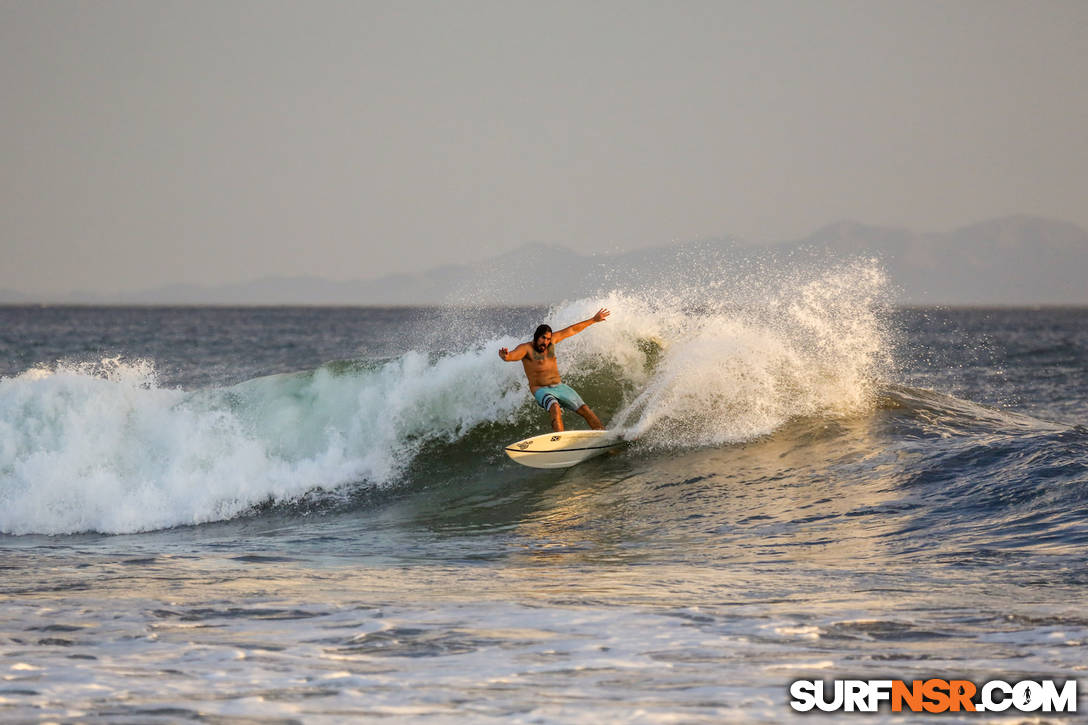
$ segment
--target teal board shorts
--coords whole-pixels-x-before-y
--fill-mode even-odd
[[[551,406],[557,403],[570,410],[575,411],[586,404],[576,391],[568,385],[562,384],[538,388],[535,392],[534,396],[539,405],[545,410],[549,410]]]

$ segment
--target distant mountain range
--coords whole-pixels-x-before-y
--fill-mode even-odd
[[[393,275],[370,280],[334,281],[313,277],[268,277],[244,283],[214,286],[174,285],[123,295],[79,293],[47,302],[85,304],[352,305],[465,304],[537,304],[569,299],[614,288],[633,288],[706,273],[708,266],[754,260],[773,265],[779,260],[831,260],[869,256],[879,258],[899,292],[899,302],[913,304],[992,305],[1088,304],[1088,232],[1068,223],[1029,216],[1014,216],[983,222],[945,233],[918,233],[904,229],[878,227],[845,221],[828,225],[802,240],[773,244],[747,244],[726,240],[707,240],[642,249],[620,254],[587,256],[558,245],[531,244],[476,264],[441,266],[416,275]],[[41,302],[22,293],[0,291],[0,302],[19,304]]]
[[[999,304],[1088,304],[1088,233],[1073,224],[1029,216],[1014,216],[983,222],[945,233],[918,234],[907,230],[874,227],[848,222],[833,224],[818,231],[799,245],[823,251],[830,256],[873,254],[883,262],[892,280],[902,291],[903,302],[924,304]]]

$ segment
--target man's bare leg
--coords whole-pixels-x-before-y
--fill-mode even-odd
[[[605,430],[604,426],[594,412],[587,405],[583,404],[576,412],[583,417],[593,430]]]
[[[562,410],[560,404],[555,404],[548,410],[551,420],[552,428],[554,432],[559,432],[564,431],[564,427],[562,417]]]

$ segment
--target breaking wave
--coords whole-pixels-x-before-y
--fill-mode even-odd
[[[472,438],[474,448],[485,452],[477,467],[507,466],[500,444],[541,430],[546,420],[529,398],[520,365],[501,362],[495,352],[526,337],[485,332],[453,354],[418,349],[392,359],[329,363],[313,370],[254,379],[234,386],[187,391],[160,386],[152,361],[113,359],[93,363],[55,362],[0,380],[0,533],[135,532],[230,519],[268,502],[288,502],[313,491],[408,484],[411,476],[441,477],[441,462],[430,461],[425,475],[411,467],[423,451]],[[561,371],[610,426],[624,429],[646,449],[704,447],[753,440],[799,418],[852,415],[872,409],[892,365],[893,335],[887,324],[887,281],[876,262],[862,261],[817,273],[763,275],[729,283],[701,281],[686,288],[619,291],[553,306],[546,316],[555,328],[586,318],[603,306],[613,311],[609,320],[561,344]]]

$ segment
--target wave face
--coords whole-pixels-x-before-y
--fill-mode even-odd
[[[318,490],[341,492],[439,479],[455,459],[479,476],[509,465],[499,452],[503,443],[543,429],[546,420],[530,399],[520,365],[501,362],[496,349],[523,341],[525,336],[473,328],[473,337],[445,350],[415,350],[385,358],[326,364],[312,370],[255,378],[237,385],[187,390],[160,385],[153,362],[116,358],[93,363],[58,362],[0,379],[0,532],[9,533],[137,532],[234,518],[267,503],[287,503]],[[876,263],[860,262],[815,273],[747,274],[738,281],[699,280],[680,288],[612,292],[554,306],[545,317],[555,328],[587,318],[599,307],[611,308],[611,318],[560,345],[561,371],[604,419],[638,437],[644,449],[685,449],[754,440],[798,418],[852,415],[874,408],[881,383],[891,371],[893,340],[887,321],[885,279]],[[444,316],[442,327],[456,326],[456,317]]]

